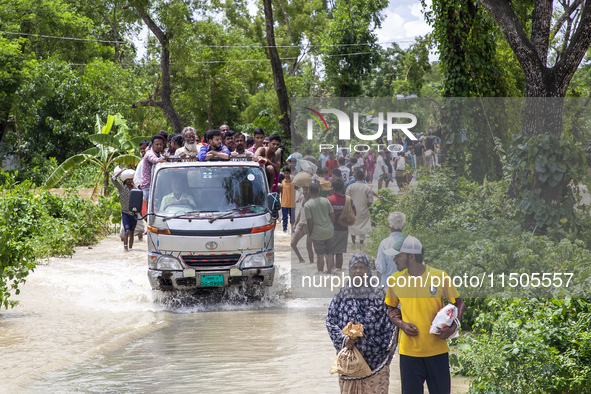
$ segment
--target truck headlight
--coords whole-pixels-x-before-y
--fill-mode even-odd
[[[245,257],[245,258],[241,265],[242,268],[257,268],[264,267],[268,266],[268,261],[265,255],[265,253],[257,253],[259,254],[255,254]]]
[[[166,255],[150,254],[148,258],[148,262],[149,268],[159,270],[182,270],[183,267],[180,261],[176,258],[172,256]]]

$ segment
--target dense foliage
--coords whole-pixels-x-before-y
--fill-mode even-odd
[[[540,393],[586,393],[591,391],[591,299],[567,299],[517,299],[513,300],[489,299],[481,303],[479,312],[474,321],[473,331],[460,337],[457,355],[452,356],[451,363],[458,368],[458,373],[472,377],[470,393],[496,393],[517,392]]]
[[[83,199],[72,192],[62,196],[55,196],[46,191],[32,191],[33,185],[29,180],[18,184],[10,174],[3,174],[4,182],[1,187],[0,210],[3,214],[0,218],[0,306],[8,307],[17,304],[10,296],[19,293],[18,285],[25,281],[26,276],[35,266],[37,259],[58,255],[63,256],[72,254],[76,245],[89,245],[95,243],[100,235],[109,231],[110,216],[119,211],[118,201],[111,198],[100,198],[98,205]]]

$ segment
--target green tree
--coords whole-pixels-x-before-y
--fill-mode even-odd
[[[373,0],[369,1],[353,0],[336,0],[329,14],[331,18],[323,39],[323,59],[327,83],[333,90],[335,96],[346,97],[352,97],[359,96],[361,92],[361,82],[373,68],[378,58],[378,53],[377,37],[374,31],[381,26],[382,17],[382,11],[389,3],[385,0]]]
[[[32,66],[27,56],[20,51],[23,40],[8,40],[0,36],[0,141],[2,141],[9,125],[9,117],[12,111],[14,104],[18,100],[17,90],[26,78]],[[14,123],[12,123],[12,128],[15,128]]]
[[[283,69],[276,45],[274,27],[272,2],[269,0],[263,0],[263,5],[265,16],[266,36],[269,56],[274,78],[274,83],[279,105],[280,111],[281,112],[279,121],[283,128],[284,134],[287,138],[291,138],[291,110],[288,93],[283,73]]]
[[[22,54],[30,53],[34,54],[36,58],[41,59],[46,57],[50,54],[68,62],[77,63],[84,63],[87,59],[101,55],[101,44],[86,39],[93,39],[92,33],[93,25],[92,20],[75,12],[67,1],[61,0],[38,1],[34,0],[1,0],[0,5],[0,30],[13,33],[5,37],[12,39],[23,38],[20,42]],[[59,37],[66,37],[75,39],[59,39]]]
[[[41,59],[51,56],[76,64],[84,63],[90,58],[101,56],[101,44],[84,40],[88,38],[92,39],[91,35],[93,25],[91,20],[72,11],[70,5],[64,0],[37,1],[33,0],[0,0],[0,31],[7,32],[0,34],[0,141],[3,137],[10,123],[11,129],[18,131],[15,121],[20,118],[19,114],[13,112],[15,106],[18,101],[15,94],[24,82],[34,64],[34,59]],[[56,37],[67,37],[79,39],[60,39]]]
[[[65,0],[71,5],[77,14],[85,16],[93,21],[93,28],[92,35],[98,39],[105,41],[101,44],[107,47],[112,47],[113,54],[111,59],[114,63],[129,64],[133,64],[136,53],[136,49],[132,43],[126,42],[125,38],[131,35],[139,32],[140,25],[140,21],[137,15],[133,13],[126,12],[123,8],[129,2],[126,0]]]
[[[241,117],[241,113],[248,104],[249,97],[257,91],[261,86],[269,83],[270,73],[268,69],[266,57],[262,49],[258,47],[257,43],[245,36],[243,30],[232,28],[226,28],[208,18],[201,21],[197,21],[187,30],[177,34],[177,39],[172,43],[171,48],[176,64],[172,66],[175,77],[176,87],[175,104],[183,119],[200,129],[213,128],[227,122],[233,127]]]
[[[119,112],[125,109],[125,103],[115,101],[108,93],[100,89],[95,80],[90,79],[91,75],[82,75],[64,62],[52,58],[37,65],[26,83],[18,91],[18,105],[13,109],[18,112],[21,146],[26,161],[35,156],[56,157],[59,162],[91,146],[88,137],[92,133],[95,116],[107,117],[108,113]],[[94,66],[88,66],[91,71]]]
[[[434,27],[433,36],[437,44],[443,81],[442,92],[443,97],[505,97],[509,91],[506,80],[514,77],[506,72],[500,57],[497,53],[500,33],[496,27],[494,21],[478,3],[470,0],[436,0],[426,12],[427,21]],[[481,182],[485,176],[489,179],[500,179],[502,171],[499,155],[486,154],[489,148],[495,144],[494,137],[507,144],[508,137],[503,119],[503,108],[496,108],[488,111],[489,116],[499,116],[486,122],[471,124],[462,124],[462,112],[475,110],[472,108],[463,108],[461,100],[444,100],[442,107],[439,132],[443,141],[442,154],[444,161],[460,174],[469,175]],[[462,143],[462,129],[467,130],[468,138],[467,144]],[[488,125],[499,125],[490,130]]]
[[[525,18],[520,18],[519,5],[497,0],[482,0],[482,4],[495,20],[518,61],[525,76],[525,91],[526,101],[520,146],[526,143],[537,148],[534,156],[523,151],[514,155],[514,165],[518,166],[512,184],[512,194],[519,197],[526,212],[525,227],[530,229],[539,228],[543,229],[549,224],[555,224],[563,217],[572,214],[569,183],[580,176],[568,170],[561,164],[581,161],[582,152],[563,133],[563,119],[564,101],[554,99],[566,96],[569,84],[591,44],[591,2],[579,0],[560,1],[560,7],[555,7],[552,0],[533,2],[533,12]],[[549,157],[547,164],[538,159],[537,155]],[[561,152],[556,151],[555,146],[562,146]],[[527,163],[522,168],[521,163]]]
[[[161,109],[167,118],[174,133],[181,134],[183,127],[183,123],[175,108],[173,101],[173,77],[171,73],[171,45],[178,31],[183,31],[194,19],[193,15],[197,11],[193,5],[179,0],[170,2],[162,1],[154,1],[132,0],[124,7],[133,9],[156,38],[160,47],[160,75],[156,82],[153,94],[149,93],[147,99],[133,104],[133,108],[146,107],[155,107]]]
[[[403,50],[396,43],[392,43],[389,47],[385,49],[378,47],[379,56],[374,67],[368,77],[363,84],[363,95],[370,97],[393,97],[399,94],[408,95],[413,93],[419,94],[425,82],[426,75],[430,72],[431,68],[429,61],[429,39],[419,37],[407,50]]]
[[[131,153],[137,141],[142,138],[130,139],[127,126],[124,119],[118,114],[116,115],[109,115],[106,123],[103,127],[97,114],[96,129],[97,133],[89,136],[89,139],[95,146],[67,159],[49,176],[45,183],[45,187],[50,188],[54,186],[71,172],[85,164],[90,163],[98,167],[101,171],[98,176],[93,193],[93,198],[98,190],[102,176],[103,184],[103,195],[107,196],[109,181],[109,174],[113,166],[117,164],[128,165],[134,165],[138,163],[141,158]],[[111,134],[112,127],[117,125],[117,134]]]

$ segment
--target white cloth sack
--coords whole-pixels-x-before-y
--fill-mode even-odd
[[[311,174],[316,174],[317,170],[317,166],[311,162],[307,160],[300,159],[299,161],[302,172],[303,171],[307,172]]]
[[[429,333],[433,334],[445,327],[450,327],[455,320],[456,324],[456,331],[448,338],[454,338],[459,336],[458,329],[461,326],[457,318],[458,314],[458,310],[456,306],[452,304],[449,304],[439,310],[432,322]]]

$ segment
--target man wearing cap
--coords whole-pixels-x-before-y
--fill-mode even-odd
[[[406,224],[406,214],[396,211],[390,213],[388,217],[388,224],[391,234],[380,243],[378,248],[375,266],[378,272],[380,283],[383,286],[387,286],[387,279],[394,273],[398,271],[394,260],[394,256],[387,256],[384,251],[392,248],[400,236],[403,236],[402,231]]]
[[[399,344],[401,385],[402,393],[422,393],[425,380],[431,394],[440,393],[451,393],[451,378],[449,368],[449,349],[446,341],[458,328],[455,322],[449,327],[443,328],[435,334],[429,334],[431,324],[437,313],[445,304],[446,299],[458,308],[458,319],[461,320],[465,309],[465,305],[457,290],[445,272],[423,263],[424,249],[417,238],[410,236],[400,236],[392,248],[384,250],[384,254],[393,256],[398,270],[389,278],[385,301],[388,306],[388,317],[401,330]],[[437,277],[441,280],[437,284],[433,277]]]

